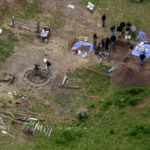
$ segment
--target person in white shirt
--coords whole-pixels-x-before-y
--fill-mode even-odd
[[[136,33],[136,27],[134,26],[133,25],[131,31],[132,29],[132,36],[135,41]]]

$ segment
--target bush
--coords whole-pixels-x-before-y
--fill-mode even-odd
[[[112,102],[110,101],[105,101],[101,104],[100,109],[100,111],[104,111],[107,110],[110,105],[112,105]]]
[[[150,95],[149,88],[139,87],[133,87],[131,88],[122,88],[116,89],[114,93],[113,92],[113,96],[112,94],[110,98],[114,103],[116,105],[122,107],[126,106],[130,104],[131,105],[135,105],[137,104],[145,98],[145,97]]]
[[[15,125],[16,123],[16,121],[14,120],[12,120],[10,121],[11,125]]]
[[[35,134],[34,125],[35,125],[34,122],[25,122],[23,125],[23,129],[25,133],[26,131],[26,133],[34,135]]]
[[[87,119],[87,112],[86,111],[82,111],[78,113],[78,119],[81,121],[83,121]]]
[[[132,136],[142,136],[148,134],[150,134],[150,125],[148,124],[142,124],[140,125],[136,125],[130,132],[129,130],[129,135]]]
[[[95,108],[95,104],[89,104],[88,107],[88,109]]]
[[[56,137],[55,142],[58,144],[64,144],[68,142],[70,142],[76,140],[77,140],[77,139],[82,137],[82,133],[80,129],[74,128],[75,129],[71,128],[65,128],[67,129],[63,129],[65,130],[61,133],[59,137]]]
[[[2,106],[0,107],[5,108],[9,108],[9,106],[7,102],[3,102]]]

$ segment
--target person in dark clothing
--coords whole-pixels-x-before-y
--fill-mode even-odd
[[[34,66],[34,70],[38,71],[39,70],[40,70],[39,66],[41,66],[39,64],[35,64]]]
[[[114,35],[115,27],[113,24],[110,29],[110,31],[111,29],[110,38]]]
[[[50,69],[51,63],[46,59],[44,59],[44,63],[46,64],[46,68],[49,73],[50,73]]]
[[[105,40],[105,50],[108,50],[109,42],[110,44],[110,39],[107,37]]]
[[[47,59],[46,64],[48,68],[49,66],[50,68],[51,64]]]
[[[111,44],[112,48],[114,48],[116,37],[114,34],[111,38]]]
[[[103,38],[100,42],[100,46],[99,44],[100,48],[100,51],[104,51],[103,50],[105,46],[105,43]]]
[[[127,26],[131,27],[131,23],[129,22],[128,21]]]
[[[145,54],[145,50],[144,52],[140,54],[140,66],[143,66],[144,64],[144,60],[146,56]]]
[[[122,27],[120,26],[117,27],[118,35],[120,37],[122,33]]]
[[[96,49],[97,41],[97,33],[95,32],[93,36],[93,43],[94,49]]]
[[[130,27],[128,26],[126,26],[126,35],[128,35],[130,31]]]
[[[106,14],[102,15],[102,27],[106,27],[105,26]]]
[[[120,25],[122,28],[123,29],[126,25],[126,23],[125,22],[121,22]]]
[[[122,35],[124,35],[124,29],[126,25],[126,23],[125,22],[121,22],[120,25],[121,28],[122,26]]]
[[[131,23],[129,21],[126,26],[126,35],[128,35],[130,31],[131,25]]]

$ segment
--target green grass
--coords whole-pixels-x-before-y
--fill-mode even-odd
[[[26,6],[20,9],[22,10],[17,10],[17,12],[15,12],[14,11],[14,16],[18,18],[25,19],[33,19],[34,21],[35,18],[38,19],[38,15],[36,14],[39,14],[41,12],[40,1],[38,0],[34,0],[34,2],[33,3],[29,3],[25,5]],[[19,11],[21,12],[19,14],[18,11]]]
[[[18,42],[18,39],[14,33],[10,30],[4,29],[3,33],[0,37],[0,62],[4,62],[8,57],[10,54],[10,53],[14,52],[14,48],[15,44],[19,43]]]
[[[109,77],[102,75],[101,75],[98,73],[97,72],[101,72],[105,74],[109,67],[105,66],[101,67],[95,66],[91,66],[88,68],[94,69],[92,70],[98,71],[96,72],[92,71],[87,69],[77,69],[73,72],[69,72],[68,75],[68,85],[74,85],[74,86],[76,85],[80,87],[79,92],[82,93],[89,95],[96,96],[100,96],[101,93],[100,93],[106,85],[106,83],[109,84]]]
[[[45,125],[51,126],[53,129],[52,133],[50,137],[46,137],[43,133],[37,132],[35,136],[28,136],[22,139],[21,127],[14,124],[9,132],[17,136],[14,138],[0,134],[0,144],[2,150],[50,150],[105,150],[150,150],[150,112],[149,114],[150,106],[149,101],[150,91],[150,87],[143,86],[143,87],[120,88],[111,81],[110,78],[92,71],[84,69],[76,69],[78,70],[68,72],[68,78],[67,85],[76,85],[80,86],[80,90],[66,90],[83,94],[99,96],[101,97],[98,99],[89,98],[76,95],[57,94],[53,96],[54,100],[54,110],[52,111],[49,105],[47,105],[46,101],[51,100],[51,92],[47,93],[42,93],[41,97],[32,99],[32,107],[30,107],[30,111],[40,113],[48,113],[51,115],[56,112],[54,115],[71,116],[77,118],[77,113],[80,108],[87,109],[88,118],[84,121],[64,121],[49,119],[45,119]],[[106,24],[108,32],[110,27],[112,24],[116,25],[122,21],[131,21],[135,26],[136,24],[138,30],[141,28],[149,29],[150,25],[150,1],[145,0],[141,3],[136,3],[129,0],[92,0],[90,1],[96,4],[96,10],[99,14],[99,18],[97,19],[100,23],[101,14],[106,13],[107,17]],[[14,49],[14,45],[17,41],[15,37],[12,33],[7,32],[6,37],[9,37],[0,40],[1,44],[0,43],[1,50],[5,51],[7,52],[1,52],[5,59],[9,56],[5,53]],[[32,5],[30,4],[25,8],[23,8],[22,14],[20,13],[18,17],[27,19],[38,18],[37,14],[40,9],[38,2],[34,2]],[[63,26],[64,22],[60,19],[63,19],[57,13],[50,17],[45,17],[42,22],[46,22],[55,28]],[[97,65],[89,67],[99,72],[105,73],[110,67]],[[82,5],[86,6],[88,0],[82,0]],[[101,93],[105,85],[106,85],[105,90]]]
[[[134,25],[136,26],[138,30],[142,28],[146,29],[150,29],[150,20],[149,16],[150,12],[150,1],[146,0],[142,0],[144,1],[139,3],[138,2],[134,2],[131,0],[95,0],[91,0],[91,2],[93,2],[97,8],[95,9],[100,8],[102,9],[98,10],[101,15],[105,13],[107,16],[106,23],[106,27],[108,30],[109,32],[109,29],[112,24],[114,25],[118,25],[120,22],[125,21],[129,21]],[[81,3],[83,6],[87,5],[88,0],[82,0]],[[101,19],[98,21],[101,22]],[[146,18],[146,22],[145,20]]]

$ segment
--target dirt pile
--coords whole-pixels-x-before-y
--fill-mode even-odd
[[[113,81],[119,85],[119,86],[124,87],[129,87],[143,85],[145,83],[144,78],[144,76],[138,71],[131,68],[127,66],[122,66],[118,68],[112,72],[111,76]]]

